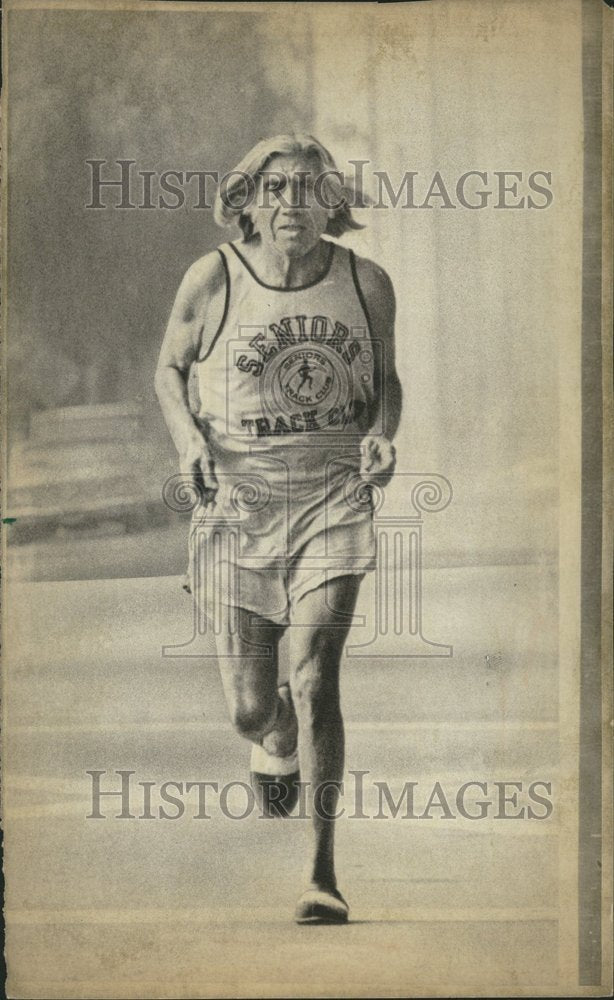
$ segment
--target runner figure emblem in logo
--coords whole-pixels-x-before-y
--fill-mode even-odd
[[[285,360],[281,366],[278,376],[283,394],[293,403],[307,404],[312,405],[322,403],[330,393],[334,384],[334,368],[321,352],[312,350],[302,350],[296,352]]]

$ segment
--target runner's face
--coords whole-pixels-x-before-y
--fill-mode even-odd
[[[268,163],[258,184],[255,204],[252,210],[252,217],[256,230],[260,235],[263,247],[280,252],[287,256],[303,256],[315,247],[326,229],[331,214],[323,205],[318,203],[315,186],[319,170],[312,159],[276,156]]]

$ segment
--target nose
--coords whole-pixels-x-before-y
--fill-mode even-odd
[[[302,208],[307,207],[306,203],[304,186],[300,176],[295,176],[289,177],[284,193],[287,206],[284,211],[284,215],[296,214]]]

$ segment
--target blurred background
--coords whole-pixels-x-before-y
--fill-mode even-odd
[[[23,579],[169,575],[183,571],[186,521],[161,503],[162,485],[176,470],[176,458],[153,393],[153,376],[164,327],[182,274],[195,259],[234,234],[217,229],[210,210],[197,210],[193,181],[182,209],[119,210],[117,191],[104,190],[105,211],[86,210],[91,199],[89,158],[103,159],[102,177],[119,177],[118,159],[133,159],[137,170],[229,170],[263,136],[289,130],[312,131],[333,153],[344,171],[350,159],[366,160],[365,187],[376,195],[373,170],[387,171],[396,191],[406,170],[416,171],[416,202],[422,202],[435,171],[440,171],[454,200],[455,180],[468,169],[488,172],[486,188],[496,192],[495,170],[552,171],[553,204],[546,210],[496,210],[494,193],[485,209],[446,208],[435,197],[428,208],[361,211],[367,229],[343,240],[389,269],[398,297],[399,370],[406,392],[399,442],[399,469],[444,474],[454,487],[454,504],[430,523],[424,557],[444,565],[548,561],[556,557],[557,534],[560,349],[576,328],[580,273],[568,246],[580,233],[580,69],[575,6],[561,6],[557,46],[551,44],[547,4],[496,6],[461,3],[412,4],[411,20],[385,8],[373,19],[358,5],[258,8],[245,12],[210,10],[12,10],[10,14],[8,377],[11,467],[7,505],[14,572]]]
[[[582,5],[571,0],[437,0],[408,4],[251,4],[219,10],[198,6],[9,11],[8,318],[9,493],[5,501],[11,582],[5,604],[9,658],[3,816],[11,844],[7,905],[14,996],[141,996],[144,982],[166,997],[226,991],[228,971],[245,995],[322,995],[363,994],[399,993],[399,983],[412,983],[414,992],[469,995],[566,994],[575,979],[578,875],[577,746],[577,573],[582,223]],[[546,823],[432,822],[339,825],[338,862],[358,919],[342,941],[313,943],[288,923],[300,865],[293,825],[271,834],[232,823],[88,824],[86,769],[127,767],[150,779],[247,778],[248,750],[230,730],[211,634],[196,636],[190,601],[178,586],[186,565],[187,517],[164,506],[161,489],[178,464],[152,388],[155,365],[173,299],[187,266],[235,232],[222,232],[191,198],[181,210],[90,210],[90,159],[106,160],[105,178],[118,158],[136,160],[134,171],[231,170],[259,138],[294,129],[315,133],[345,171],[349,160],[365,160],[365,188],[375,195],[374,170],[386,171],[396,191],[406,171],[413,171],[418,205],[438,170],[456,206],[455,181],[470,169],[488,174],[470,190],[495,190],[494,170],[523,172],[551,171],[552,206],[544,210],[451,207],[364,210],[365,229],[342,241],[386,267],[398,298],[398,366],[406,397],[397,444],[399,473],[436,473],[452,484],[452,503],[423,517],[423,574],[371,573],[362,588],[341,676],[349,767],[367,769],[399,790],[410,776],[424,788],[479,780],[551,781],[555,811]],[[391,554],[411,512],[409,477],[398,475],[387,490]],[[418,636],[399,626],[396,613],[415,597],[424,613]]]

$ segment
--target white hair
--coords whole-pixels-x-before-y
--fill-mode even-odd
[[[249,241],[256,236],[250,210],[258,180],[271,160],[277,156],[299,157],[316,161],[321,174],[323,174],[322,191],[328,205],[339,206],[332,209],[326,231],[328,235],[339,237],[346,231],[365,228],[352,217],[350,206],[365,207],[370,201],[341,175],[330,152],[313,136],[305,133],[292,133],[261,140],[246,155],[235,168],[226,175],[224,188],[217,191],[214,206],[214,217],[219,226],[228,226],[237,221],[242,230],[244,241]]]

